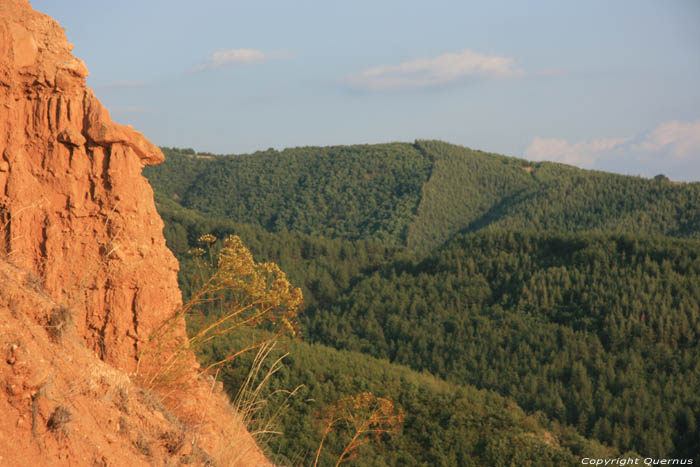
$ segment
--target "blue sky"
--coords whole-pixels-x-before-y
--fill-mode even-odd
[[[266,148],[439,139],[478,149],[537,160],[554,160],[582,167],[646,176],[663,173],[675,180],[700,181],[700,4],[697,0],[539,1],[351,1],[180,1],[33,0],[33,7],[57,19],[66,29],[69,41],[75,44],[74,54],[85,61],[91,74],[87,81],[118,122],[132,124],[156,144],[220,153],[244,153]]]

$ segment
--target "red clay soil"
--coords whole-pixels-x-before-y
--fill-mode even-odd
[[[142,167],[164,161],[163,153],[133,128],[116,124],[85,83],[87,68],[72,55],[63,30],[54,20],[33,10],[26,0],[0,0],[0,465],[202,465],[269,465],[217,386],[197,375],[197,367],[191,354],[185,359],[187,384],[167,389],[170,397],[135,386],[138,357],[155,329],[174,314],[181,304],[177,281],[177,262],[165,245],[162,222],[155,208],[152,189],[141,173]],[[185,338],[185,323],[179,318],[170,337],[176,341]]]

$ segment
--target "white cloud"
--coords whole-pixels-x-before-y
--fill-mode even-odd
[[[191,71],[199,71],[208,70],[225,66],[234,65],[239,65],[259,63],[266,59],[266,54],[260,50],[248,49],[230,49],[228,50],[222,50],[215,52],[208,57],[203,63],[192,68]]]
[[[628,173],[636,175],[653,176],[661,172],[677,180],[696,181],[700,180],[700,120],[688,122],[670,121],[661,123],[653,129],[634,138],[619,138],[599,139],[573,143],[563,139],[534,137],[524,151],[524,156],[528,159],[538,161],[544,160],[569,164],[584,168]]]
[[[571,143],[563,139],[556,139],[535,137],[524,151],[525,157],[531,160],[535,160],[539,161],[544,160],[569,164],[584,168],[593,168],[599,159],[609,155],[611,151],[629,141],[629,138],[621,138],[599,139],[587,142],[583,142]]]
[[[647,152],[663,150],[672,156],[679,159],[700,158],[700,120],[686,123],[675,121],[671,121],[661,124],[643,139],[642,142],[634,146],[634,149]]]
[[[488,79],[507,78],[520,76],[524,74],[516,68],[512,58],[481,55],[470,50],[465,50],[457,53],[447,53],[431,58],[414,60],[391,66],[383,66],[372,68],[350,76],[347,81],[350,86],[354,88],[369,91],[378,91],[427,88],[451,84],[468,79]]]

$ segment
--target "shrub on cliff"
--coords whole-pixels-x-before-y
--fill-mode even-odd
[[[250,330],[262,331],[246,333],[247,341],[240,347],[231,349],[228,353],[200,370],[200,375],[228,362],[248,351],[262,347],[285,334],[297,335],[299,331],[298,313],[302,302],[301,290],[292,286],[278,266],[270,262],[257,263],[238,236],[229,236],[220,248],[216,246],[217,238],[210,234],[200,236],[200,243],[205,247],[190,250],[197,259],[200,276],[200,285],[197,292],[169,319],[165,321],[150,337],[147,344],[140,353],[137,374],[142,386],[153,389],[164,395],[187,384],[187,379],[191,377],[191,350],[196,352],[206,344],[236,332]],[[187,339],[172,338],[184,314],[192,325]]]

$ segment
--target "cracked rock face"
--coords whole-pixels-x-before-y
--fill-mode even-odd
[[[181,305],[177,282],[177,262],[166,246],[162,233],[163,223],[156,211],[151,188],[141,173],[142,167],[164,161],[163,153],[133,128],[113,123],[108,113],[85,83],[88,72],[83,62],[73,56],[63,30],[56,21],[31,9],[27,0],[1,0],[0,6],[0,252],[15,264],[34,273],[41,286],[55,301],[65,304],[73,314],[77,332],[89,348],[107,363],[127,371],[134,370],[139,347],[157,325]]]
[[[213,459],[221,465],[269,465],[224,394],[199,374],[193,354],[188,353],[184,362],[192,367],[183,385],[167,388],[172,397],[165,401],[135,385],[128,375],[135,373],[137,358],[153,331],[179,308],[181,299],[177,283],[177,262],[165,245],[162,221],[156,211],[152,191],[141,169],[164,160],[162,152],[131,127],[118,125],[85,84],[86,66],[72,55],[63,30],[54,20],[33,10],[27,0],[0,0],[0,415],[0,465],[205,465]],[[178,318],[168,336],[174,343],[185,337],[184,319]],[[163,362],[151,359],[156,367]]]

